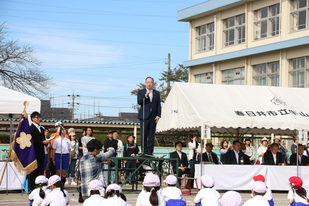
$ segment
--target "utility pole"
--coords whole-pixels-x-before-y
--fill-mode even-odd
[[[168,78],[167,85],[167,91],[169,94],[170,88],[170,70],[171,72],[170,67],[171,58],[170,53],[168,53],[167,64],[166,62],[167,66],[168,77],[166,78]]]
[[[79,95],[75,95],[74,92],[74,90],[72,94],[73,95],[69,95],[67,96],[72,98],[72,102],[68,102],[68,105],[71,105],[72,111],[72,116],[73,120],[75,116],[75,104],[78,105],[79,105],[79,103],[75,103],[75,98],[79,98],[80,96]]]

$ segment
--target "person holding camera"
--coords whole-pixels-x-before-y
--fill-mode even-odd
[[[115,155],[115,149],[111,147],[109,147],[105,153],[101,154],[100,153],[102,149],[102,144],[99,140],[95,139],[91,139],[87,144],[88,153],[83,156],[80,161],[81,186],[81,189],[82,197],[84,200],[88,198],[88,186],[91,181],[95,179],[97,179],[103,182],[104,182],[103,168],[103,164],[111,164],[112,161],[109,158]]]

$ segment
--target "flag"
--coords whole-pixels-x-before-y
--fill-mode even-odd
[[[19,172],[24,173],[27,175],[33,171],[37,168],[37,162],[34,145],[34,141],[32,137],[27,114],[24,109],[24,111],[21,116],[19,124],[13,141],[11,145],[11,148],[10,157],[14,162],[16,167]]]

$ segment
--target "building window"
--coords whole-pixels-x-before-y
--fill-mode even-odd
[[[308,0],[291,0],[291,20],[292,26],[291,30],[293,31],[297,31],[302,29],[306,29],[307,28],[308,10]]]
[[[279,86],[279,61],[277,61],[275,62],[265,63],[257,65],[254,66],[254,74],[253,78],[255,83],[255,85],[274,86]]]
[[[238,44],[245,42],[245,14],[242,14],[240,15],[228,18],[224,20],[225,29],[223,30],[225,38],[224,42],[224,46],[228,46]]]
[[[205,74],[200,74],[194,75],[195,81],[195,83],[205,83],[206,81],[206,74],[204,73]]]
[[[213,82],[213,72],[208,72],[206,73],[194,75],[195,81],[195,83],[201,83],[212,84]]]
[[[222,71],[222,84],[227,84],[240,85],[244,85],[245,75],[245,69],[243,68],[236,68],[234,69],[230,69]]]
[[[208,23],[210,24],[203,25],[199,27],[196,28],[197,34],[196,40],[197,46],[196,45],[197,51],[197,53],[213,50],[214,48],[214,23]]]
[[[255,11],[255,23],[254,21],[255,27],[255,39],[260,39],[279,35],[280,31],[280,4],[276,4],[271,6],[260,9]]]
[[[290,84],[289,86],[294,87],[303,87],[301,88],[307,87],[308,82],[308,76],[309,78],[308,71],[309,73],[308,57],[301,57],[299,58],[291,59],[290,62],[290,70],[289,72],[290,76],[289,80]]]

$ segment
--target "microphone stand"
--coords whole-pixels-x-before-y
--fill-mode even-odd
[[[61,144],[60,158],[60,175],[59,175],[61,178],[62,180],[62,133],[63,131],[61,130],[65,129],[61,126],[60,125],[60,129],[59,133],[61,142],[60,146]]]
[[[142,154],[145,155],[144,146],[145,148],[145,96],[144,94],[143,101],[143,106],[142,104],[143,108],[143,112],[142,110],[143,115],[143,119],[142,124],[143,122],[142,133],[142,142],[141,140],[142,144],[141,147],[142,151]]]

